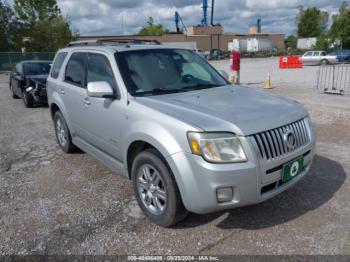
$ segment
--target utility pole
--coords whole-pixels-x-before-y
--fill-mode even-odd
[[[122,12],[122,28],[123,36],[125,34],[124,21],[124,12]]]

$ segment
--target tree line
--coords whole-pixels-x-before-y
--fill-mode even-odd
[[[286,46],[290,48],[297,48],[297,38],[305,38],[316,37],[317,40],[315,48],[328,51],[331,47],[336,48],[350,48],[350,8],[348,2],[344,1],[339,8],[339,12],[330,18],[329,13],[321,10],[315,7],[310,7],[306,9],[300,5],[299,9],[299,13],[296,18],[297,28],[296,34],[289,36],[286,40]],[[332,24],[328,24],[330,20]]]
[[[0,0],[0,52],[9,51],[21,51],[22,46],[26,48],[26,51],[45,52],[54,52],[66,45],[69,42],[77,38],[78,32],[73,32],[71,31],[69,18],[63,16],[57,4],[57,0],[14,0],[13,6],[11,6],[3,0]]]

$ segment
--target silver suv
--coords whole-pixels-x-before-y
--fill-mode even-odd
[[[155,42],[125,41],[120,42],[102,41],[74,42],[57,53],[48,80],[48,99],[58,142],[64,152],[70,153],[77,147],[88,153],[117,173],[122,174],[132,181],[136,198],[142,210],[153,222],[162,226],[170,226],[184,218],[188,211],[201,214],[259,203],[274,196],[291,187],[306,175],[310,168],[314,154],[315,134],[307,112],[300,103],[240,86],[231,86],[225,78],[201,57],[193,51],[163,46]]]

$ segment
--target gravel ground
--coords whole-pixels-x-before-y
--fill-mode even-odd
[[[350,181],[349,177],[350,167],[350,98],[320,94],[315,89],[317,67],[309,67],[298,70],[277,70],[277,59],[247,59],[242,61],[241,80],[252,88],[262,89],[261,82],[265,79],[267,72],[271,72],[274,88],[270,92],[294,99],[302,103],[309,110],[318,133],[317,154],[310,174],[293,188],[266,202],[253,206],[202,216],[191,214],[187,219],[169,230],[154,225],[143,216],[134,199],[131,184],[128,180],[115,174],[82,152],[71,155],[63,154],[56,143],[48,107],[25,109],[21,100],[10,99],[7,75],[0,74],[0,255],[19,254],[102,254],[112,255],[135,254],[211,254],[215,255],[234,254],[350,254]],[[218,69],[228,69],[228,61],[212,62]]]

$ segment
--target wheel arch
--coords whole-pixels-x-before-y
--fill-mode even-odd
[[[55,114],[57,111],[61,111],[59,107],[56,103],[52,103],[51,105],[50,103],[50,110],[51,118],[54,119]]]
[[[52,93],[51,98],[50,96],[50,92],[48,95],[48,99],[50,111],[50,113],[53,121],[54,115],[57,111],[60,111],[62,114],[65,120],[72,135],[73,135],[74,131],[69,115],[64,105],[64,103],[61,97],[56,93]]]
[[[151,142],[143,140],[135,140],[129,144],[126,155],[126,163],[128,174],[129,179],[131,179],[131,170],[133,162],[138,154],[145,150],[149,149],[153,149],[157,151],[162,157],[164,162],[165,162],[169,169],[170,171],[170,167],[166,160],[166,159],[162,151],[164,152],[164,150],[160,150],[154,145]]]

